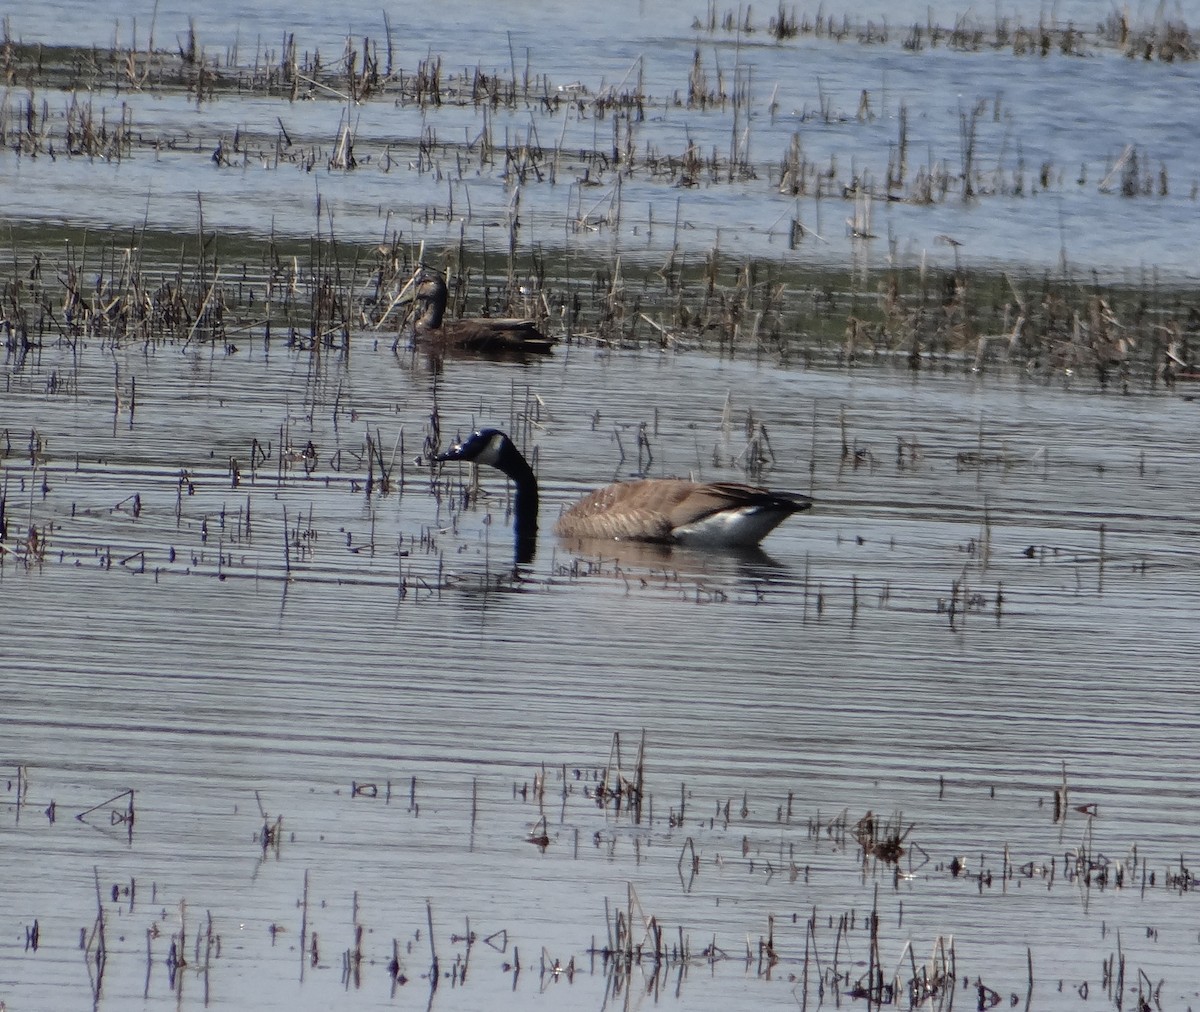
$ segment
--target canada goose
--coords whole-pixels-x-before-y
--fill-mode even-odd
[[[621,539],[712,547],[753,547],[788,516],[810,508],[813,503],[809,497],[730,482],[700,483],[682,479],[661,478],[618,482],[593,491],[563,513],[556,525],[556,533],[563,538]],[[520,558],[523,546],[530,557],[537,529],[538,485],[531,467],[507,434],[493,428],[480,429],[435,458],[440,461],[470,461],[491,466],[505,473],[515,484],[515,526]]]
[[[508,318],[488,318],[444,320],[448,299],[446,280],[437,272],[420,267],[396,298],[397,303],[413,302],[417,308],[414,330],[416,341],[442,349],[456,349],[487,354],[550,354],[555,340],[540,333],[534,321]]]

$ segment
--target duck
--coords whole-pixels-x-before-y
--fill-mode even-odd
[[[592,491],[562,513],[554,529],[559,538],[586,540],[623,540],[706,548],[753,548],[790,515],[811,509],[814,501],[808,496],[734,482],[699,482],[678,478],[645,478],[613,483]],[[538,525],[538,482],[531,466],[506,432],[493,428],[481,428],[436,456],[437,461],[466,461],[490,466],[507,475],[515,485],[514,510],[518,560],[523,554],[531,558]]]
[[[451,320],[444,319],[448,302],[448,290],[445,278],[438,272],[420,267],[394,300],[399,304],[412,302],[418,311],[413,325],[416,342],[447,350],[451,349],[497,355],[549,355],[556,341],[538,331],[535,321],[515,318],[482,318]]]

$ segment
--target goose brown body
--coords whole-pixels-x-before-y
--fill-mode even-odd
[[[563,538],[631,540],[664,543],[681,543],[715,547],[749,547],[757,544],[787,517],[812,507],[809,496],[777,492],[746,484],[723,482],[707,483],[665,478],[617,482],[595,490],[565,511],[556,524],[556,533]],[[533,471],[507,435],[495,429],[483,429],[439,455],[437,459],[474,461],[495,467],[509,476],[516,485],[516,526],[518,541],[536,538],[538,491]]]
[[[448,302],[448,290],[444,278],[436,272],[421,268],[410,280],[398,298],[399,302],[413,302],[417,310],[413,326],[416,342],[440,349],[469,351],[485,354],[551,354],[555,341],[541,333],[534,321],[515,318],[477,318],[446,320],[445,314]]]
[[[563,514],[555,528],[561,537],[592,538],[662,542],[710,542],[729,544],[756,544],[789,515],[811,507],[809,498],[775,493],[763,488],[737,483],[700,483],[682,479],[646,479],[610,484],[587,495]]]

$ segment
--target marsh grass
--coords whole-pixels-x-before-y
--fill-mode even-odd
[[[691,349],[798,364],[822,362],[848,367],[884,363],[915,370],[929,368],[984,371],[1002,367],[1127,390],[1190,379],[1200,327],[1196,293],[1147,278],[1143,286],[1105,285],[1098,280],[957,270],[882,270],[873,274],[794,267],[778,261],[725,257],[716,248],[703,257],[671,254],[658,271],[592,256],[504,255],[489,258],[464,245],[424,251],[424,263],[450,273],[457,312],[466,316],[531,316],[564,342],[683,351]],[[253,343],[268,347],[278,340],[299,351],[348,353],[355,343],[405,340],[407,321],[394,299],[417,265],[419,252],[400,240],[374,247],[315,236],[307,242],[200,233],[188,240],[147,229],[127,236],[29,226],[10,229],[10,249],[0,270],[0,301],[6,366],[16,372],[49,344],[84,340],[126,344],[213,345],[231,355]]]
[[[1046,162],[1030,171],[1019,154],[1013,161],[1003,140],[993,165],[982,153],[984,123],[998,123],[1009,115],[1001,94],[979,97],[960,109],[960,142],[956,153],[930,151],[927,164],[909,167],[906,108],[901,110],[898,136],[888,166],[858,168],[846,179],[834,162],[823,166],[805,159],[797,136],[776,165],[777,152],[761,150],[753,125],[765,98],[740,50],[743,38],[761,30],[783,47],[798,35],[881,46],[890,39],[888,26],[858,25],[817,14],[815,21],[781,6],[764,27],[753,24],[751,10],[718,18],[714,5],[700,31],[736,34],[733,66],[696,45],[686,79],[656,95],[647,89],[644,57],[635,60],[616,84],[559,83],[534,69],[530,53],[520,71],[514,53],[510,75],[476,66],[452,73],[441,56],[432,52],[412,69],[395,66],[389,22],[383,40],[348,38],[335,58],[301,50],[294,33],[284,31],[278,51],[259,47],[247,63],[235,47],[216,57],[203,50],[193,22],[174,50],[131,44],[86,47],[21,43],[6,30],[0,45],[0,72],[10,93],[0,105],[0,143],[28,157],[115,159],[141,152],[192,152],[223,167],[254,165],[343,171],[410,164],[419,172],[470,178],[470,169],[489,166],[516,183],[554,184],[567,169],[589,186],[613,176],[618,216],[621,179],[647,179],[679,186],[751,184],[795,196],[900,200],[918,205],[1061,189],[1067,168]],[[1086,32],[1069,25],[1010,26],[1003,20],[985,31],[964,14],[951,29],[916,25],[903,45],[913,51],[947,44],[959,52],[1012,47],[1013,53],[1061,51],[1077,57],[1098,47],[1117,48],[1141,59],[1194,59],[1196,49],[1186,25],[1168,20],[1137,27],[1124,20]],[[195,105],[240,98],[280,99],[278,130],[239,124],[223,135],[196,136],[188,127],[147,126],[135,118],[132,94],[181,95]],[[1127,197],[1167,194],[1170,171],[1150,154],[1130,147],[1105,173],[1120,183],[1100,189]],[[681,148],[665,151],[648,122],[676,116],[681,108],[718,120],[728,144],[699,145],[689,134]],[[356,131],[354,109],[372,101],[422,112],[418,136],[362,136]],[[800,123],[873,122],[881,98],[863,88],[853,113],[842,109],[817,81],[818,103],[789,114]],[[283,124],[289,107],[300,101],[344,103],[346,113],[333,136],[303,137]],[[446,109],[473,110],[478,120],[464,140],[447,141],[438,114]],[[590,148],[563,143],[569,120],[592,121],[595,133]],[[525,112],[529,127],[494,136],[494,115]],[[779,110],[777,82],[765,108],[772,121]],[[804,233],[797,218],[792,240]]]
[[[172,49],[156,48],[153,36],[106,48],[22,44],[4,27],[0,68],[11,94],[0,106],[0,142],[23,158],[118,160],[167,149],[233,171],[246,166],[339,172],[407,170],[462,183],[481,170],[495,173],[505,186],[504,241],[492,252],[466,238],[476,221],[467,197],[414,210],[412,228],[462,219],[458,242],[427,249],[418,237],[391,231],[380,245],[343,241],[321,221],[308,240],[276,236],[270,223],[247,223],[261,238],[207,230],[201,201],[191,237],[146,227],[120,235],[13,223],[0,277],[6,361],[19,369],[47,340],[209,344],[233,354],[250,342],[283,340],[290,349],[347,353],[355,343],[387,337],[400,349],[407,324],[397,297],[419,261],[449,273],[454,315],[532,317],[566,344],[692,350],[789,363],[1019,370],[1126,389],[1191,378],[1200,309],[1186,282],[1172,288],[1149,272],[1140,283],[1109,283],[1061,265],[1040,274],[970,267],[952,236],[937,237],[953,252],[953,266],[904,265],[896,250],[875,271],[799,264],[790,253],[814,236],[799,201],[843,201],[851,244],[872,243],[872,205],[881,200],[920,206],[1016,197],[1063,187],[1064,167],[982,152],[984,131],[1007,114],[999,94],[958,109],[958,151],[916,163],[908,141],[909,108],[902,103],[886,166],[843,169],[810,159],[798,129],[782,152],[761,152],[750,123],[761,104],[740,41],[758,32],[784,46],[799,35],[882,46],[895,36],[890,27],[780,6],[763,21],[751,8],[722,12],[712,2],[695,31],[737,36],[732,65],[696,46],[686,81],[664,96],[648,94],[642,57],[632,62],[621,79],[593,90],[577,82],[560,86],[513,53],[507,73],[474,68],[452,73],[434,52],[410,70],[396,65],[388,21],[382,39],[349,40],[332,58],[306,50],[286,31],[277,50],[207,54],[193,22]],[[1072,55],[1105,46],[1144,59],[1191,59],[1195,49],[1186,25],[1166,19],[1140,26],[1115,13],[1098,26],[987,24],[965,14],[950,27],[913,25],[904,46]],[[335,132],[323,138],[294,135],[280,114],[274,131],[241,129],[208,138],[141,128],[128,94],[183,94],[196,103],[249,96],[346,104]],[[743,186],[751,199],[795,198],[776,221],[789,250],[776,257],[730,254],[718,236],[707,247],[681,242],[681,190]],[[1118,199],[1156,200],[1170,193],[1171,171],[1134,144],[1104,166],[1096,192]],[[676,190],[673,222],[652,204],[644,227],[674,230],[658,263],[622,248],[633,212],[623,193],[634,180]],[[724,118],[728,145],[702,145],[689,134],[676,150],[647,135],[646,120],[675,107]],[[416,136],[380,138],[360,134],[354,108],[374,100],[422,110]],[[529,187],[554,187],[570,176],[565,220],[534,218],[522,197]],[[875,119],[875,97],[864,89],[853,117],[838,110],[818,84],[818,107],[797,112],[798,123]],[[477,129],[462,141],[445,141],[436,113],[446,106],[474,110]],[[592,146],[567,150],[557,138],[570,116],[594,122]],[[527,127],[497,129],[499,111],[527,110]]]

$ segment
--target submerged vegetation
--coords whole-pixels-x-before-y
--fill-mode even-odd
[[[869,811],[855,824],[848,812],[805,812],[794,789],[779,797],[747,789],[717,797],[689,782],[663,797],[643,730],[634,766],[623,772],[619,732],[604,767],[553,760],[505,785],[496,777],[474,777],[466,785],[425,773],[354,781],[294,812],[282,784],[256,791],[246,813],[202,816],[243,830],[242,859],[297,879],[295,903],[273,909],[270,890],[255,888],[255,906],[239,895],[231,910],[196,909],[178,881],[158,881],[152,866],[126,875],[99,868],[68,887],[94,897],[94,918],[78,928],[78,954],[97,1006],[103,994],[144,976],[144,1001],[198,989],[220,995],[228,978],[252,964],[263,975],[299,958],[301,990],[319,993],[322,973],[341,971],[342,1003],[369,1002],[379,986],[428,992],[427,1007],[436,1008],[438,989],[503,988],[517,994],[565,987],[582,999],[598,988],[615,1002],[624,994],[681,995],[747,978],[786,989],[798,1009],[834,1006],[950,1010],[969,1001],[977,1008],[1077,1007],[1094,992],[1105,1007],[1157,1008],[1182,985],[1147,959],[1146,949],[1110,930],[1093,958],[1075,967],[1058,952],[1034,951],[1023,934],[1007,934],[995,904],[1028,908],[1047,893],[1110,910],[1135,905],[1146,919],[1150,951],[1158,940],[1157,911],[1194,893],[1194,878],[1183,856],[1166,864],[1134,843],[1115,856],[1104,852],[1095,837],[1096,804],[1066,808],[1067,768],[1051,812],[1049,783],[1025,786],[1022,794],[1036,794],[1037,828],[1020,846],[1009,843],[1005,821],[1023,809],[1012,801],[992,804],[988,833],[969,857],[952,850],[965,834],[944,814],[946,794],[970,794],[975,784],[938,776],[937,798],[920,828],[898,812],[886,822]],[[419,905],[390,906],[395,885],[369,881],[377,838],[399,832],[422,855],[432,846],[461,863],[468,854],[534,889],[557,891],[615,867],[624,881],[579,905],[592,940],[582,949],[568,935],[534,945],[543,926],[452,890],[434,887]],[[5,799],[25,835],[56,840],[63,832],[56,802],[30,783],[39,771],[18,766]],[[135,824],[135,789],[131,788],[77,813],[133,847],[159,844],[160,823]],[[35,908],[14,965],[30,964],[41,950],[67,952],[62,927],[49,911]],[[985,947],[954,935],[955,909],[975,904],[997,922]],[[722,919],[710,912],[742,882],[749,895]],[[743,929],[740,937],[721,921],[732,918]],[[335,836],[314,835],[313,819]],[[919,829],[929,848],[910,838]]]

